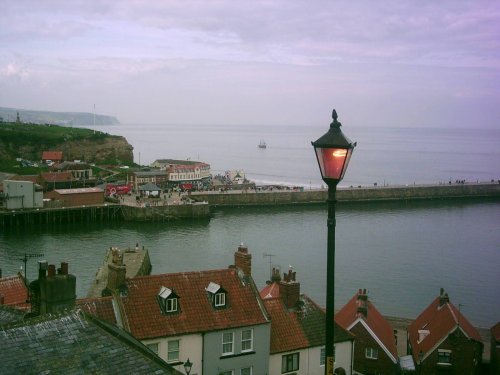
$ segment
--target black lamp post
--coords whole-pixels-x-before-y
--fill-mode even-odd
[[[334,108],[332,115],[333,120],[327,133],[314,142],[312,144],[315,150],[322,178],[328,187],[328,217],[327,224],[328,228],[327,249],[327,269],[326,292],[326,332],[325,357],[326,361],[325,374],[329,375],[334,373],[334,296],[335,252],[335,216],[336,194],[337,184],[342,180],[348,165],[353,150],[356,144],[351,142],[340,130],[341,123],[337,121],[337,114]]]
[[[186,362],[185,361],[183,365],[186,373],[188,375],[189,375],[191,371],[193,363],[191,361],[190,363],[189,357]]]
[[[424,355],[424,354],[421,349],[418,355],[419,361],[419,365],[418,363],[419,367],[418,374],[421,374],[422,370],[422,363]]]

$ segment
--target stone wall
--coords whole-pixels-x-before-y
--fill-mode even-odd
[[[496,183],[483,184],[464,184],[442,185],[415,186],[348,188],[341,188],[337,190],[337,198],[339,202],[404,200],[425,199],[469,198],[478,197],[500,197],[500,184]],[[275,205],[317,203],[324,203],[327,198],[327,190],[283,191],[276,191],[268,192],[250,192],[246,193],[230,191],[222,193],[215,192],[201,193],[192,193],[190,197],[198,202],[205,201],[212,206],[234,206],[257,205]]]

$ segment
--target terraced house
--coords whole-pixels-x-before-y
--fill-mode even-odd
[[[270,320],[251,276],[251,256],[245,246],[240,245],[234,255],[234,265],[226,269],[177,273],[134,277],[123,282],[112,293],[113,298],[89,311],[93,304],[89,299],[82,308],[122,327],[146,345],[168,363],[177,369],[183,371],[183,364],[188,360],[193,363],[191,374],[255,375],[268,374],[270,341]],[[110,312],[115,311],[115,318]]]

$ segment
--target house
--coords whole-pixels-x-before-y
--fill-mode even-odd
[[[64,162],[52,165],[52,169],[59,172],[68,171],[70,172],[72,176],[75,181],[85,181],[94,179],[92,169],[88,164],[80,162],[74,162],[64,161]]]
[[[93,187],[93,188],[62,189],[57,189],[46,193],[45,196],[46,199],[51,199],[60,202],[62,207],[69,207],[89,205],[100,205],[104,203],[104,192],[102,189]]]
[[[26,285],[24,277],[19,272],[17,275],[5,277],[1,277],[1,272],[0,274],[0,305],[9,305],[13,306],[25,304],[28,299],[28,289]]]
[[[74,179],[69,171],[62,172],[41,172],[38,180],[40,185],[43,185],[44,191],[48,191],[56,189],[60,189],[71,188]]]
[[[251,257],[246,246],[240,245],[234,255],[234,265],[226,269],[143,276],[125,279],[125,266],[118,264],[108,270],[108,285],[104,294],[112,296],[117,323],[174,367],[180,370],[188,358],[193,363],[192,374],[233,374],[267,374],[269,363],[270,333],[270,321],[251,275]]]
[[[166,170],[154,169],[156,170],[142,171],[138,171],[128,174],[128,179],[127,183],[129,183],[133,186],[135,190],[139,190],[139,186],[149,183],[154,184],[160,186],[166,186],[168,176]]]
[[[440,294],[415,320],[408,328],[408,336],[409,350],[419,370],[422,374],[433,373],[472,374],[480,374],[483,346],[479,333],[459,310],[450,302],[448,294],[441,288]]]
[[[260,295],[271,318],[271,343],[268,375],[293,374],[323,375],[325,371],[325,311],[321,308],[305,294],[300,294],[300,283],[296,281],[296,273],[289,270],[281,280],[279,270],[273,269],[272,279],[271,283],[261,290]],[[335,366],[337,371],[343,370],[347,374],[352,374],[352,365],[354,342],[354,336],[335,323],[334,338],[336,355]]]
[[[138,190],[141,196],[152,197],[159,197],[161,193],[161,188],[152,183],[147,183],[147,184],[139,186]]]
[[[494,375],[500,373],[500,322],[499,322],[490,329],[491,334],[491,343],[490,348],[491,352],[490,369],[490,374]]]
[[[44,151],[42,152],[42,156],[41,158],[43,163],[61,163],[63,160],[63,152],[61,151]]]
[[[43,191],[41,186],[30,181],[6,180],[3,183],[3,207],[9,210],[41,208],[43,207]]]
[[[339,325],[351,333],[355,335],[356,339],[354,351],[353,370],[353,374],[395,374],[398,370],[398,356],[394,334],[390,325],[375,307],[368,297],[366,289],[360,289],[336,315],[336,320]]]
[[[210,165],[204,162],[187,160],[165,159],[155,160],[151,165],[151,167],[159,168],[167,172],[168,187],[180,187],[187,190],[191,189],[192,185],[201,186],[208,183],[211,178]]]
[[[181,375],[181,372],[175,370],[159,358],[146,347],[123,330],[101,321],[94,316],[84,313],[79,309],[58,314],[51,314],[35,317],[1,326],[0,331],[0,361],[2,374],[88,374],[92,373],[113,374],[152,374]],[[5,316],[4,310],[0,305],[0,317]],[[11,321],[13,316],[11,311],[7,311],[10,315]]]

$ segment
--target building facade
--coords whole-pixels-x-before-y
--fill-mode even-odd
[[[43,208],[43,190],[41,186],[30,181],[4,180],[3,185],[3,206],[9,210],[24,209]]]
[[[409,350],[412,355],[417,368],[422,374],[441,373],[452,373],[457,375],[474,374],[481,374],[481,367],[483,347],[480,334],[460,311],[450,302],[448,294],[441,289],[440,294],[415,320],[408,328],[408,338]]]
[[[367,375],[384,374],[397,374],[399,370],[399,364],[395,338],[393,329],[368,298],[366,290],[360,289],[336,315],[336,319],[337,323],[356,337],[354,352],[353,367],[353,374]]]

